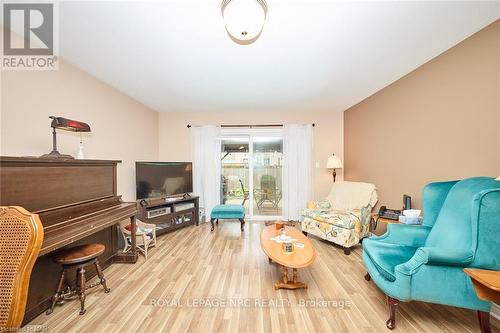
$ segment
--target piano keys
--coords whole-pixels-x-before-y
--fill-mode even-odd
[[[39,214],[44,230],[44,239],[40,253],[32,272],[25,316],[23,325],[50,307],[50,300],[55,290],[60,272],[60,267],[52,261],[52,255],[59,249],[87,243],[104,243],[106,250],[99,260],[104,268],[115,262],[135,263],[137,259],[135,248],[135,216],[137,212],[136,204],[123,202],[117,192],[117,179],[116,166],[122,161],[106,160],[82,160],[27,157],[0,157],[0,206],[21,206],[30,211]],[[124,253],[118,250],[118,233],[117,224],[129,218],[132,225],[132,252]],[[89,270],[87,278],[94,276],[96,272]]]

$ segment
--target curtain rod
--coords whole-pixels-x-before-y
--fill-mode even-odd
[[[281,124],[250,124],[240,125],[242,124],[236,125],[229,125],[223,124],[225,125],[220,125],[221,128],[251,128],[258,127],[262,128],[269,127],[282,127],[285,125]],[[189,124],[188,123],[187,128],[190,128],[197,125],[193,125]],[[312,127],[315,127],[315,123],[312,123]]]

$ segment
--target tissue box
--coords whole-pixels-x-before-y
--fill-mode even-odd
[[[423,220],[423,217],[413,217],[405,216],[401,215],[400,217],[399,215],[399,222],[405,224],[409,224],[418,225],[422,224]]]
[[[421,213],[421,210],[417,209],[408,209],[403,211],[403,215],[407,217],[419,217]]]

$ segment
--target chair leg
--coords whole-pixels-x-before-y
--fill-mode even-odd
[[[211,231],[213,231],[215,226],[214,223],[215,219],[211,218],[210,220],[211,226]]]
[[[477,311],[477,314],[481,333],[491,333],[490,320],[490,316],[489,312],[479,311]]]
[[[52,304],[50,308],[46,312],[47,315],[50,315],[53,311],[57,302],[58,302],[60,298],[64,288],[64,283],[66,271],[63,267],[60,277],[56,291],[53,297],[52,298]]]
[[[348,248],[344,248],[344,254],[346,255],[350,255],[351,249],[349,246]]]
[[[370,281],[371,279],[371,275],[370,277],[369,273],[366,273],[364,277],[366,281]]]
[[[395,316],[396,314],[396,309],[399,303],[399,301],[389,296],[387,296],[387,300],[389,307],[389,312],[390,316],[386,323],[387,328],[391,330],[395,328],[396,320]]]
[[[123,253],[128,252],[131,247],[132,246],[128,243],[129,239],[130,238],[125,238],[125,242],[123,252],[125,252]]]
[[[94,264],[96,268],[97,274],[104,289],[105,293],[109,293],[110,292],[110,288],[107,287],[106,280],[103,273],[102,269],[97,259]]]
[[[85,309],[85,297],[86,299],[85,291],[86,287],[85,270],[83,267],[77,269],[77,274],[79,277],[79,296],[81,308],[79,314],[81,315],[85,314],[86,310]]]
[[[244,230],[245,223],[244,219],[239,219],[240,223],[241,232],[245,231]]]

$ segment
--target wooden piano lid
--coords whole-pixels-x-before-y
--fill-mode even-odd
[[[55,158],[47,158],[32,156],[0,156],[0,162],[8,162],[23,163],[21,162],[30,163],[46,163],[69,164],[77,165],[80,164],[108,164],[112,163],[113,164],[117,164],[123,162],[120,160],[111,160],[89,159],[77,159]]]
[[[39,212],[93,200],[98,200],[112,196],[117,196],[117,185],[116,170],[119,160],[90,160],[62,159],[31,157],[9,157],[1,156],[0,161],[0,204],[5,206],[14,205],[21,206],[32,212]]]

